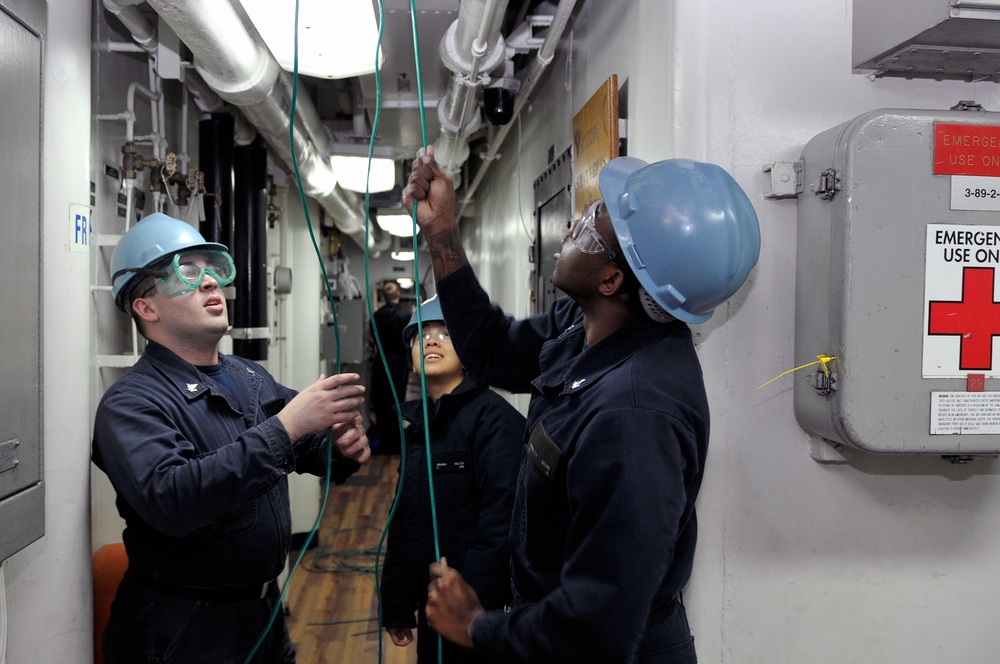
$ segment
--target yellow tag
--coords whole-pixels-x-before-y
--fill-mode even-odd
[[[819,364],[827,378],[830,375],[827,366],[828,363],[836,359],[836,356],[830,356],[820,354],[822,355],[817,355],[817,361],[802,365],[786,371],[780,374],[774,378],[757,387],[756,391],[764,387],[786,375],[798,370]]]

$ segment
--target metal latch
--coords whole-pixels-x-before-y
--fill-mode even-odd
[[[836,373],[832,372],[826,373],[821,367],[814,375],[813,382],[813,386],[819,395],[825,397],[829,396],[832,392],[836,390],[836,384],[837,380]]]
[[[20,462],[17,456],[17,449],[20,443],[18,439],[12,439],[0,443],[0,472],[4,472],[16,468]]]
[[[831,167],[822,171],[818,179],[812,186],[813,193],[824,200],[831,200],[842,187],[842,176]]]
[[[983,106],[972,100],[961,100],[954,106],[949,109],[953,111],[983,111]]]

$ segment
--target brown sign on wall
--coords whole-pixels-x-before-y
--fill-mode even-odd
[[[598,175],[603,165],[619,155],[618,88],[617,75],[612,75],[595,93],[575,116],[573,120],[573,164],[574,220],[592,202],[601,197],[598,184]]]

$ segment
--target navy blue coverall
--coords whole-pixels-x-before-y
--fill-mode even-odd
[[[427,407],[440,552],[475,590],[484,606],[501,609],[511,601],[508,534],[526,419],[506,400],[469,376],[458,387]],[[405,430],[406,462],[399,505],[389,528],[387,549],[381,584],[383,619],[385,627],[418,627],[417,641],[418,663],[431,664],[437,661],[437,634],[426,625],[425,609],[430,563],[436,560],[427,476],[426,448],[422,401],[416,400],[401,404],[403,419],[412,424]],[[477,662],[472,652],[443,641],[443,663]]]
[[[283,569],[290,549],[291,523],[287,476],[291,471],[325,475],[329,450],[325,431],[292,442],[276,415],[297,392],[279,385],[262,366],[236,356],[219,355],[219,366],[197,368],[164,347],[151,341],[139,361],[105,393],[96,413],[92,456],[94,463],[108,475],[116,491],[118,509],[126,524],[123,536],[129,567],[116,595],[105,635],[105,662],[243,662],[266,625],[279,592],[273,582]],[[256,662],[292,662],[294,655],[281,612]],[[331,480],[340,484],[360,466],[332,450]]]
[[[695,500],[701,483],[709,435],[709,411],[700,367],[687,325],[678,321],[660,325],[649,320],[632,322],[591,346],[586,345],[580,308],[569,298],[557,300],[548,313],[517,322],[491,303],[468,265],[439,281],[436,287],[455,347],[468,371],[505,390],[532,393],[527,420],[528,443],[520,472],[511,530],[514,605],[511,611],[488,611],[475,621],[472,637],[477,653],[507,664],[522,662],[569,663],[696,662],[683,605],[675,601],[691,574],[696,539]]]

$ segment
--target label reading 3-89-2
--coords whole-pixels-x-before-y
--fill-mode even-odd
[[[952,176],[951,189],[951,210],[981,210],[996,211],[1000,210],[1000,178],[996,177],[970,176],[957,176]]]

